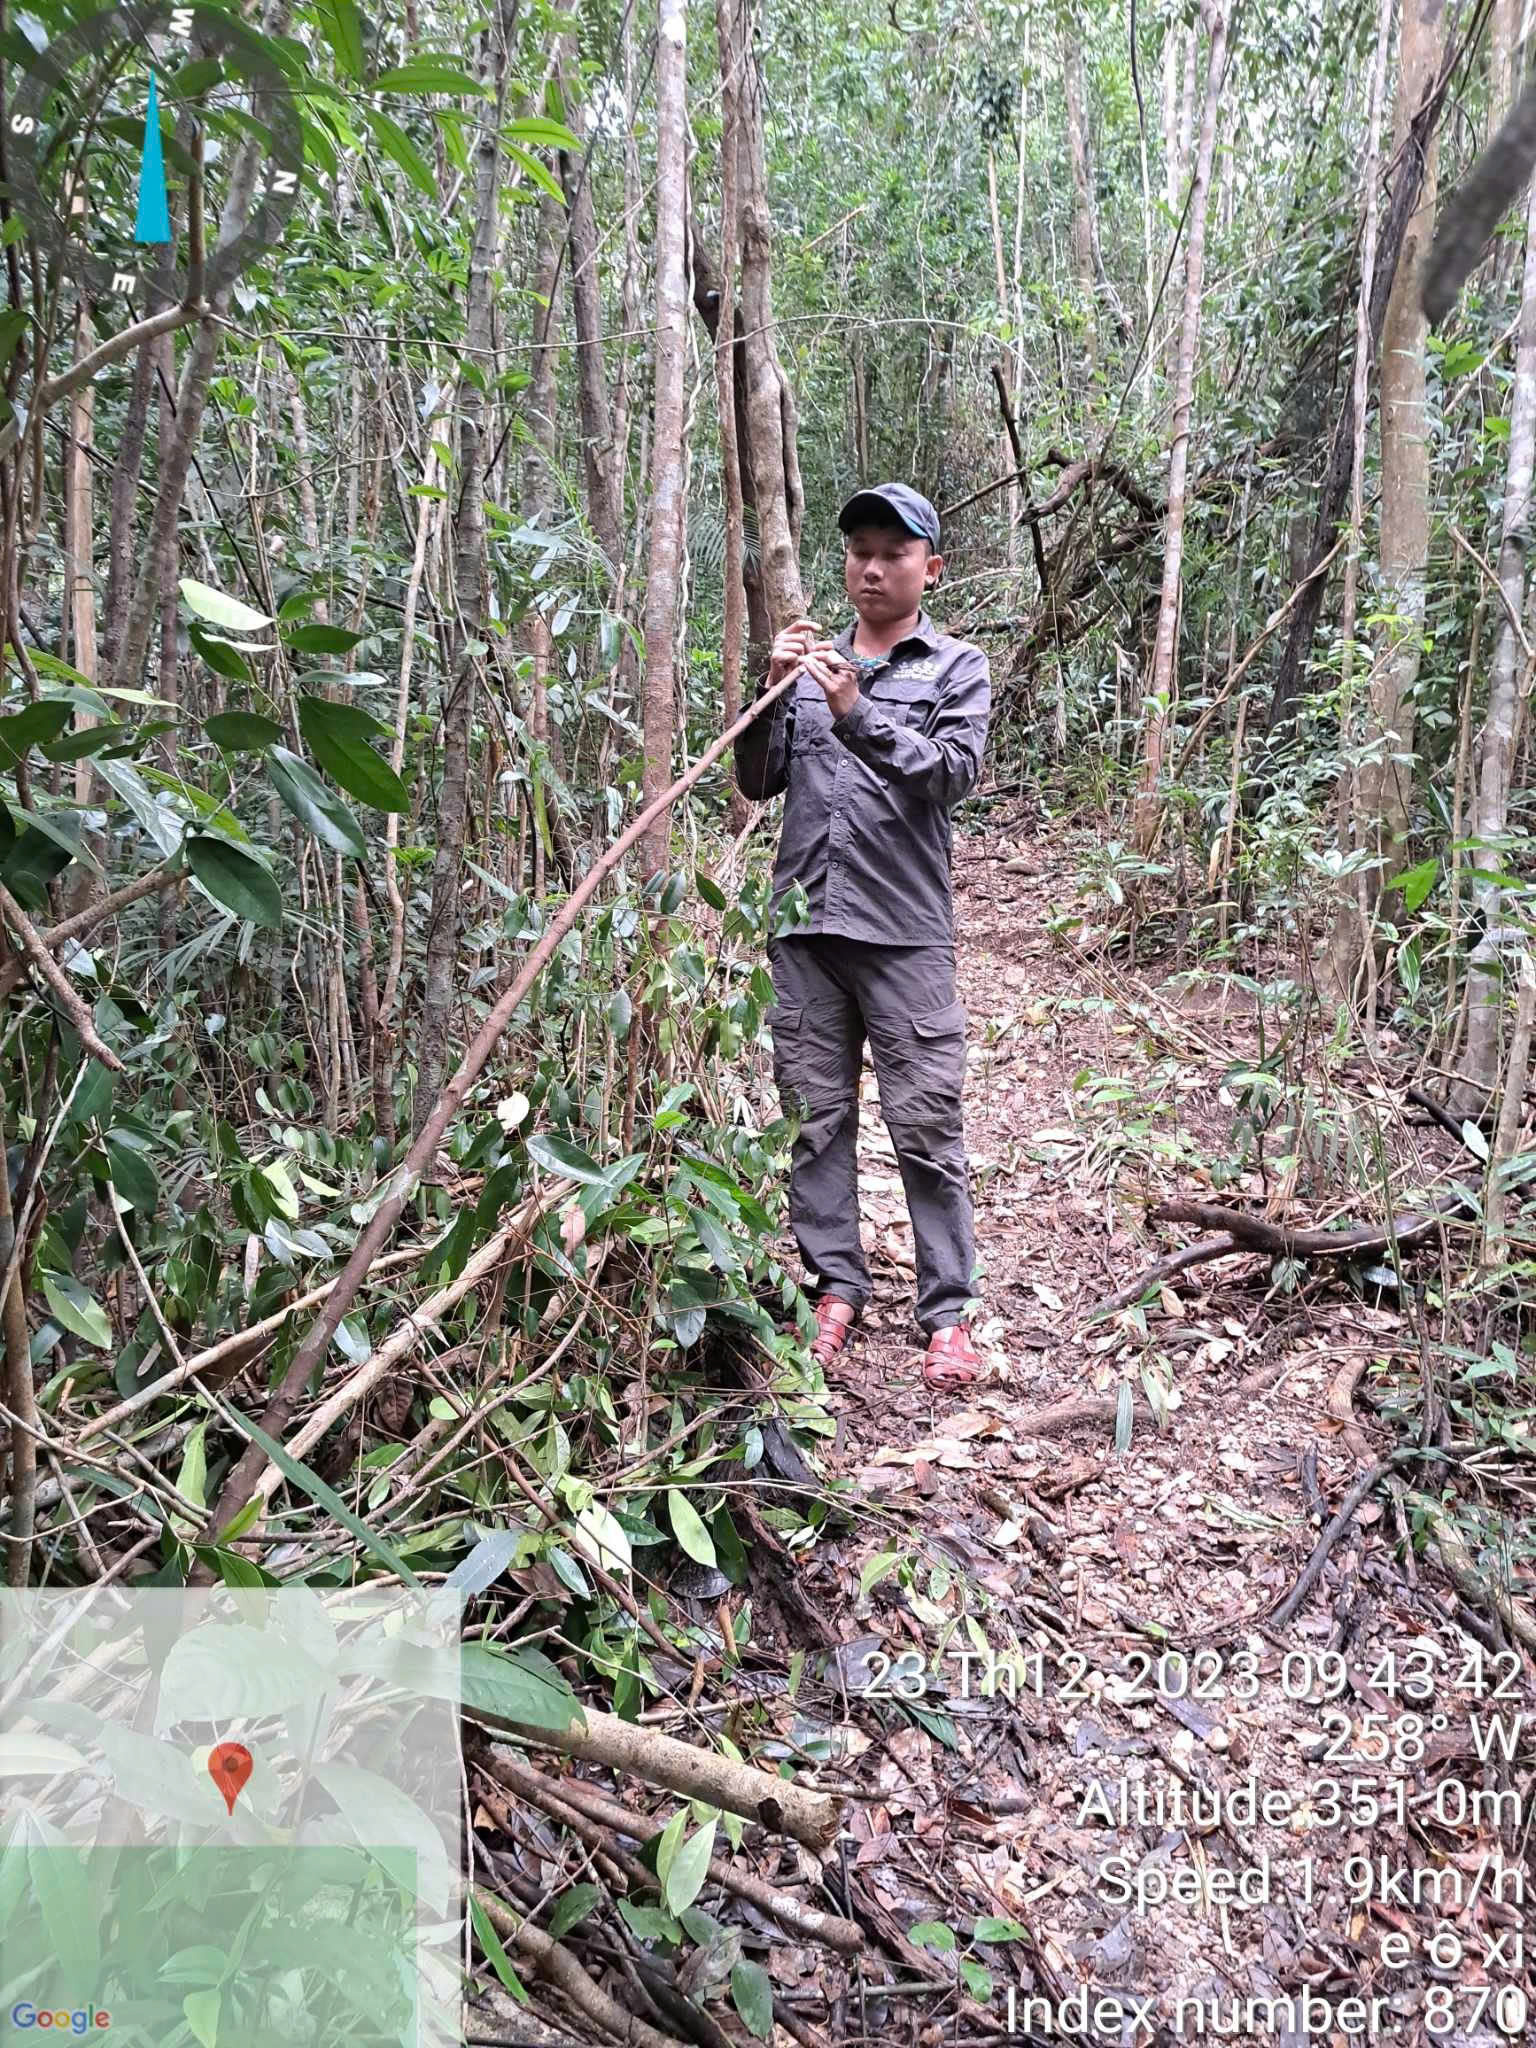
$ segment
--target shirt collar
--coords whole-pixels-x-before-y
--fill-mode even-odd
[[[915,643],[922,645],[931,653],[937,650],[940,636],[927,610],[920,609],[916,623],[911,633],[895,644],[886,658],[893,660],[900,649]],[[843,651],[851,652],[857,623],[856,619],[837,635],[833,644]]]

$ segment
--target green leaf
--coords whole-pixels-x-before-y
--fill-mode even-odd
[[[95,1298],[70,1275],[43,1270],[40,1274],[43,1293],[51,1313],[66,1330],[94,1348],[108,1350],[112,1344],[111,1327],[105,1312]]]
[[[875,1586],[891,1573],[900,1562],[901,1552],[888,1551],[874,1554],[867,1559],[861,1568],[859,1586],[860,1601],[866,1599]]]
[[[1128,1450],[1132,1440],[1134,1427],[1134,1395],[1129,1380],[1122,1379],[1118,1388],[1114,1438],[1116,1452],[1123,1454]]]
[[[973,1998],[984,2004],[990,2001],[994,1987],[991,1974],[981,1964],[970,1958],[961,1958],[958,1964],[959,1974]]]
[[[282,633],[285,644],[298,651],[308,653],[345,654],[362,642],[369,635],[320,622],[301,624]]]
[[[562,189],[545,165],[530,153],[513,142],[506,145],[506,154],[521,166],[533,181],[549,194],[564,203]]]
[[[517,2002],[525,2005],[529,2004],[529,1995],[518,1977],[490,1920],[475,1893],[471,1891],[470,1902],[475,1936],[501,1983]]]
[[[696,876],[696,888],[701,898],[715,910],[723,912],[728,906],[726,895],[716,882],[706,875],[700,874]]]
[[[64,1982],[94,1982],[100,1964],[99,1917],[88,1879],[85,1854],[57,1839],[50,1827],[47,1839],[29,1841],[27,1860],[33,1894],[38,1902],[52,1951],[51,1960]],[[34,1818],[30,1826],[35,1832],[42,1824]]]
[[[25,1775],[53,1775],[61,1771],[83,1768],[86,1762],[85,1755],[58,1740],[42,1733],[0,1732],[0,1779]]]
[[[530,1726],[559,1730],[585,1723],[580,1704],[558,1668],[539,1651],[528,1648],[509,1653],[486,1644],[467,1642],[461,1647],[459,1679],[464,1706]]]
[[[505,138],[527,144],[578,153],[582,147],[580,139],[567,127],[561,123],[544,117],[521,117],[505,123],[502,131]]]
[[[62,763],[89,757],[123,740],[133,730],[123,721],[113,720],[93,725],[64,735],[43,747],[42,751],[50,762]]]
[[[73,706],[66,701],[50,699],[31,704],[13,714],[0,719],[0,770],[13,771],[33,746],[42,746],[57,740],[70,724],[74,714]]]
[[[179,585],[184,602],[198,616],[227,631],[252,632],[260,630],[275,623],[269,615],[259,612],[242,602],[191,578],[183,578]]]
[[[583,1150],[567,1140],[550,1133],[537,1132],[526,1140],[528,1154],[536,1163],[557,1174],[589,1184],[600,1184],[605,1178],[605,1170],[597,1165]]]
[[[691,1559],[705,1566],[714,1567],[718,1564],[715,1546],[702,1519],[680,1489],[671,1487],[668,1491],[669,1514],[674,1533],[680,1546]]]
[[[367,743],[375,736],[391,737],[388,729],[358,706],[303,695],[299,700],[300,731],[316,760],[352,797],[387,812],[403,813],[410,809],[410,793],[388,763]]]
[[[914,1924],[908,1931],[908,1938],[914,1946],[930,1949],[937,1953],[951,1953],[957,1947],[954,1930],[944,1923],[928,1921]]]
[[[325,1507],[331,1515],[359,1539],[366,1549],[406,1583],[419,1589],[420,1581],[393,1549],[355,1514],[335,1491],[308,1466],[295,1458],[256,1423],[226,1400],[223,1412],[260,1446],[288,1479]],[[220,1529],[214,1535],[221,1539],[226,1532]]]
[[[312,11],[315,19],[336,57],[341,72],[349,79],[361,79],[364,67],[364,44],[362,20],[354,0],[312,0]]]
[[[361,860],[366,854],[366,845],[362,829],[349,810],[303,758],[280,746],[271,746],[266,768],[284,805],[313,836],[336,851]]]
[[[363,115],[367,126],[380,150],[399,167],[426,198],[434,200],[438,197],[436,179],[432,168],[402,127],[380,109],[363,108]]]
[[[245,654],[237,644],[204,629],[194,622],[188,624],[188,640],[193,649],[213,672],[227,679],[250,683],[253,673]]]
[[[663,1941],[674,1944],[680,1942],[682,1930],[678,1922],[661,1907],[635,1904],[630,1899],[620,1896],[615,1901],[618,1912],[634,1935],[643,1941]]]
[[[186,840],[186,855],[193,874],[211,896],[228,910],[260,927],[280,929],[283,912],[281,893],[274,878],[255,858],[213,836],[197,834]]]
[[[1402,894],[1404,912],[1411,914],[1422,904],[1433,888],[1440,869],[1439,858],[1431,857],[1398,875],[1395,886]]]
[[[488,88],[447,56],[428,53],[413,58],[401,65],[381,73],[372,81],[373,89],[382,92],[407,92],[465,94],[482,97]]]
[[[1028,1931],[1023,1924],[1014,1919],[989,1916],[977,1918],[972,1931],[972,1939],[976,1942],[989,1945],[1028,1939]]]
[[[679,1810],[666,1825],[657,1841],[655,1863],[656,1872],[660,1883],[664,1887],[687,1824],[687,1808]]]
[[[680,1914],[693,1904],[707,1879],[709,1861],[713,1851],[717,1822],[712,1820],[698,1830],[685,1842],[675,1848],[662,1883],[667,1907],[675,1914]]]
[[[732,1968],[730,1982],[732,2001],[739,2015],[754,2037],[765,2042],[771,2041],[774,2028],[772,1989],[771,1980],[763,1966],[743,1957]]]
[[[205,721],[204,730],[209,739],[226,752],[263,751],[282,740],[282,728],[277,722],[262,715],[246,711],[232,711],[213,715]]]
[[[1486,1162],[1490,1155],[1488,1141],[1475,1121],[1468,1119],[1461,1124],[1461,1137],[1468,1150],[1481,1161]]]
[[[551,1914],[547,1930],[552,1938],[558,1940],[588,1916],[599,1902],[601,1895],[597,1886],[591,1883],[582,1883],[574,1886],[559,1898]]]
[[[114,1133],[108,1133],[104,1141],[104,1148],[113,1185],[122,1199],[132,1208],[147,1214],[153,1210],[159,1197],[160,1188],[155,1170],[141,1150],[130,1146]]]
[[[277,1627],[231,1622],[206,1622],[175,1638],[163,1665],[154,1729],[160,1737],[182,1721],[224,1720],[237,1716],[277,1713],[302,1703],[317,1700],[335,1683],[335,1673]]]

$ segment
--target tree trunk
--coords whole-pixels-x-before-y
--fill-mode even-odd
[[[686,213],[686,0],[661,0],[655,71],[657,138],[655,260],[656,274],[653,427],[651,470],[651,528],[644,615],[645,665],[643,715],[644,747],[643,804],[650,805],[669,785],[675,704],[674,647],[681,549],[685,358],[687,340]],[[670,820],[663,812],[641,840],[641,871],[647,878],[669,866]]]
[[[746,618],[744,519],[740,446],[737,429],[734,333],[736,308],[735,282],[739,237],[739,100],[742,45],[740,0],[716,0],[717,39],[721,82],[721,278],[716,329],[715,366],[725,524],[723,567],[722,698],[723,724],[732,725],[742,710],[742,671]],[[732,828],[739,832],[746,822],[747,805],[733,779],[730,812]]]
[[[523,469],[521,508],[525,525],[548,526],[556,503],[557,392],[556,292],[560,250],[561,209],[547,192],[540,199],[534,257],[532,364],[524,408],[528,439]],[[531,660],[529,727],[537,755],[529,764],[532,777],[542,777],[543,763],[536,751],[549,747],[548,683],[554,653],[549,621],[536,600],[529,608],[524,623],[524,643]],[[536,823],[532,838],[532,891],[537,897],[545,887],[545,840]],[[589,497],[589,508],[595,521],[598,506]],[[547,821],[548,789],[542,795]],[[607,552],[608,543],[599,534],[599,542]]]
[[[749,435],[748,445],[758,523],[762,582],[769,637],[805,611],[798,559],[803,506],[797,449],[797,418],[792,393],[781,367],[774,338],[771,281],[772,222],[767,200],[762,117],[762,79],[755,45],[748,41],[741,70],[738,167],[742,236],[742,312]]]
[[[468,755],[474,705],[482,662],[480,634],[484,619],[485,529],[483,502],[487,393],[476,380],[461,382],[453,556],[455,603],[448,664],[448,690],[442,713],[442,765],[434,856],[413,1126],[418,1133],[434,1108],[444,1067],[450,1014],[454,1005],[464,847],[468,806]],[[501,158],[500,129],[516,0],[500,0],[482,38],[482,70],[493,83],[493,115],[481,128],[476,162],[475,223],[468,278],[463,353],[470,364],[487,362],[492,338],[492,274],[498,243],[498,204]]]
[[[195,328],[176,395],[175,430],[169,446],[160,448],[159,483],[147,541],[115,660],[112,680],[116,687],[138,688],[149,644],[152,618],[159,602],[166,559],[175,560],[178,521],[233,284],[232,278],[213,295],[206,315]],[[243,232],[250,216],[263,149],[255,136],[244,139],[236,150],[219,226],[218,243],[221,247]],[[261,20],[262,34],[273,39],[286,34],[293,0],[269,0]]]
[[[1383,326],[1381,367],[1380,608],[1392,617],[1373,666],[1349,835],[1353,848],[1370,850],[1373,864],[1358,871],[1358,908],[1335,919],[1329,955],[1333,993],[1348,999],[1375,914],[1399,868],[1408,833],[1415,715],[1413,698],[1422,644],[1429,542],[1429,449],[1425,423],[1427,322],[1420,306],[1422,272],[1432,233],[1436,196],[1437,140],[1431,135],[1419,173],[1418,200],[1406,230]],[[1440,70],[1445,0],[1408,0],[1402,12],[1399,82],[1394,115],[1394,155],[1415,151],[1411,128]]]
[[[575,332],[578,397],[589,518],[617,586],[623,567],[622,509],[623,497],[617,465],[613,418],[603,352],[603,325],[590,149],[580,162],[564,151],[560,156],[560,169],[569,217],[570,278]]]
[[[1095,260],[1096,228],[1084,112],[1080,46],[1075,33],[1064,36],[1063,65],[1068,147],[1073,189],[1072,239],[1074,275],[1080,292],[1086,326],[1085,345],[1090,376],[1097,356],[1098,329],[1096,305],[1097,265]]]
[[[1499,972],[1505,941],[1505,894],[1490,877],[1503,866],[1502,839],[1507,829],[1516,726],[1523,678],[1515,622],[1524,616],[1533,473],[1536,462],[1536,187],[1533,183],[1527,198],[1524,276],[1514,379],[1498,573],[1504,603],[1493,610],[1497,622],[1485,721],[1476,745],[1476,783],[1470,834],[1478,846],[1474,894],[1481,930],[1468,966],[1468,1042],[1459,1068],[1466,1079],[1457,1092],[1459,1114],[1474,1114],[1483,1107],[1497,1082],[1504,976]]]
[[[1177,634],[1182,595],[1182,554],[1186,487],[1195,367],[1199,340],[1206,212],[1216,129],[1227,55],[1227,19],[1218,0],[1207,0],[1202,10],[1209,38],[1208,65],[1199,144],[1188,222],[1185,286],[1179,344],[1170,459],[1165,549],[1158,621],[1151,672],[1144,702],[1143,752],[1133,821],[1136,846],[1144,854],[1150,851],[1160,823],[1159,787],[1175,673]]]

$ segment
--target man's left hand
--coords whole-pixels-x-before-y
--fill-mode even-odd
[[[822,641],[810,646],[803,658],[803,669],[823,688],[833,719],[841,718],[851,710],[860,695],[857,673],[830,641]]]

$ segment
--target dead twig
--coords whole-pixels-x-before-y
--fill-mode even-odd
[[[94,1029],[89,1010],[51,954],[23,909],[7,889],[0,885],[0,910],[15,932],[28,959],[41,975],[63,1008],[86,1050],[113,1072],[123,1073],[123,1062],[100,1038]]]

